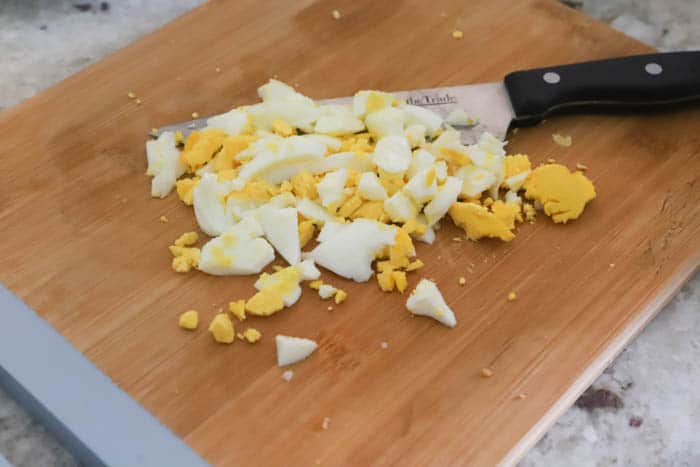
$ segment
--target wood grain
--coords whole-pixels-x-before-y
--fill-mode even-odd
[[[514,242],[450,242],[457,230],[447,224],[435,245],[417,247],[427,266],[420,275],[436,279],[460,323],[452,330],[407,314],[402,295],[381,293],[373,283],[358,285],[332,278],[350,293],[347,302],[332,312],[310,292],[295,307],[270,318],[245,321],[265,333],[260,345],[217,346],[203,329],[189,334],[176,327],[176,316],[187,307],[201,310],[205,322],[227,301],[251,295],[253,278],[217,278],[197,273],[179,276],[169,269],[168,243],[195,224],[191,211],[173,198],[150,200],[143,142],[148,128],[186,119],[193,110],[205,115],[254,101],[256,86],[275,75],[317,98],[347,95],[360,88],[407,89],[497,80],[510,70],[647,52],[648,48],[550,0],[413,1],[213,1],[1,116],[3,182],[0,186],[0,221],[3,227],[0,279],[136,399],[214,465],[490,465],[514,462],[585,384],[660,307],[665,299],[697,268],[700,256],[700,111],[696,109],[636,116],[565,116],[510,135],[509,151],[528,153],[535,162],[553,157],[570,167],[585,163],[599,195],[577,222],[555,227],[547,218],[521,227]],[[285,384],[275,363],[273,337],[276,332],[318,339],[321,347],[311,359],[294,367],[294,380]],[[551,133],[572,135],[571,148],[555,146]],[[461,42],[450,38],[453,27],[465,31]],[[144,101],[139,107],[125,95],[132,90]],[[495,375],[485,380],[478,372],[488,365]],[[519,293],[516,302],[505,301],[511,289]],[[330,16],[336,7],[344,15],[337,21]],[[331,419],[328,431],[320,428],[324,417]]]

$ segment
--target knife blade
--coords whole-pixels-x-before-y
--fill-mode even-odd
[[[502,82],[497,82],[392,92],[399,98],[410,104],[429,108],[445,118],[452,110],[463,110],[475,120],[475,125],[455,128],[461,131],[462,143],[467,144],[475,143],[483,132],[489,132],[503,141],[510,126],[525,126],[537,123],[550,114],[570,110],[644,110],[682,104],[700,99],[700,51],[691,51],[640,55],[518,71],[507,74]],[[164,126],[149,134],[157,137],[164,131],[181,131],[185,137],[191,132],[206,127],[207,116],[193,120]],[[317,101],[323,104],[351,103],[352,96]]]

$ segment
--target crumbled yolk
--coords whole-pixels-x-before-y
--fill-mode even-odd
[[[193,232],[188,232],[184,233],[179,237],[175,240],[174,245],[182,247],[185,246],[190,246],[196,244],[199,238],[197,232],[191,231]]]
[[[390,272],[394,270],[394,267],[389,260],[385,261],[378,261],[376,265],[376,268],[378,272],[383,272],[388,271]]]
[[[379,168],[377,171],[380,184],[383,186],[389,196],[391,196],[401,189],[405,183],[402,174],[393,174],[385,171]]]
[[[465,285],[466,283],[466,278],[462,276],[458,280],[459,285]]]
[[[183,203],[189,206],[193,205],[193,189],[198,183],[200,179],[199,177],[195,177],[191,178],[186,178],[176,181],[176,188],[178,196]]]
[[[295,175],[291,178],[292,190],[296,197],[301,198],[315,199],[317,196],[316,184],[317,180],[311,173],[303,171]]]
[[[427,227],[425,224],[419,222],[415,219],[409,219],[401,228],[410,234],[415,232],[416,234],[421,235],[425,234]]]
[[[567,147],[571,146],[572,142],[572,137],[570,136],[566,136],[558,134],[553,134],[552,137],[553,141],[558,145],[563,147]]]
[[[505,203],[499,199],[491,206],[491,210],[496,217],[511,230],[515,228],[515,221],[518,220],[522,223],[521,209],[519,204],[515,203]]]
[[[198,312],[195,310],[188,310],[181,314],[179,318],[179,326],[184,329],[189,330],[193,330],[198,327],[199,319]]]
[[[337,20],[341,18],[341,14],[339,10],[338,11],[337,9],[332,11],[332,17]]]
[[[357,194],[355,194],[342,203],[337,213],[338,216],[344,218],[349,218],[363,203],[362,198]]]
[[[323,281],[319,279],[317,280],[316,280],[309,282],[309,287],[314,290],[320,290],[318,289],[323,285]]]
[[[300,242],[300,247],[304,248],[309,241],[313,238],[315,231],[314,222],[307,220],[303,220],[298,223],[299,238]]]
[[[487,197],[483,200],[482,205],[486,207],[490,207],[494,202],[494,201],[491,197]]]
[[[134,92],[130,91],[127,94],[128,98],[130,99],[134,99],[136,98],[136,94]]]
[[[517,298],[517,294],[513,291],[512,291],[508,293],[507,297],[508,301],[513,301]]]
[[[398,229],[395,237],[394,244],[389,247],[389,258],[390,262],[395,269],[407,267],[410,262],[409,257],[413,255],[414,249],[412,239],[406,231],[402,229]]]
[[[280,136],[284,137],[288,137],[297,134],[295,130],[290,124],[285,121],[281,119],[275,119],[272,123],[272,129],[274,133]]]
[[[221,147],[226,135],[223,131],[216,129],[211,128],[199,131],[193,131],[188,137],[183,150],[180,155],[180,159],[187,167],[190,172],[193,172],[207,163]]]
[[[381,290],[385,292],[390,292],[394,290],[395,284],[395,280],[392,274],[393,271],[389,270],[377,274],[377,281]]]
[[[272,185],[264,181],[254,181],[250,182],[247,182],[244,187],[240,190],[230,192],[227,196],[227,199],[248,200],[258,203],[264,203],[270,200],[271,198],[279,193],[278,189]]]
[[[236,167],[240,162],[235,158],[239,153],[248,148],[249,145],[257,139],[254,135],[243,134],[228,136],[223,140],[221,150],[217,155],[215,162],[216,171]]]
[[[348,175],[345,186],[348,187],[357,187],[359,183],[360,178],[362,174],[360,171],[350,169],[350,170],[347,171]]]
[[[162,223],[167,223],[169,222],[169,218],[168,220],[167,216],[163,215],[164,216],[160,216],[159,221]]]
[[[468,238],[472,240],[476,240],[483,237],[499,238],[504,241],[511,241],[515,236],[510,230],[508,225],[506,224],[493,213],[488,211],[486,208],[475,203],[467,202],[456,202],[449,210],[449,215],[453,219],[454,223],[464,229]]]
[[[530,223],[534,223],[536,218],[536,211],[532,204],[528,203],[523,203],[523,208],[522,208],[525,215],[525,220],[526,220]]]
[[[397,270],[391,272],[392,278],[394,281],[397,290],[402,294],[406,289],[408,284],[407,282],[406,273],[403,271],[395,271]]]
[[[531,164],[529,159],[527,155],[519,154],[514,155],[509,155],[504,158],[504,177],[507,178],[514,176],[532,169],[531,168]]]
[[[229,303],[229,310],[233,316],[235,316],[238,320],[242,321],[246,319],[245,311],[245,307],[246,301],[241,299],[241,300],[234,301]]]
[[[550,216],[555,223],[565,223],[570,220],[578,218],[582,212],[587,202],[591,201],[597,196],[592,182],[581,172],[570,172],[565,166],[558,164],[546,164],[535,168],[524,185],[526,197],[540,202],[544,207],[545,213]]]
[[[463,32],[460,30],[454,30],[452,33],[452,37],[457,40],[459,40],[463,38]]]
[[[291,193],[293,189],[291,182],[284,180],[280,185],[279,189],[280,193]]]
[[[424,182],[425,187],[430,187],[433,183],[435,181],[436,175],[436,171],[435,167],[433,167],[427,171]]]
[[[371,134],[367,133],[362,133],[349,136],[343,137],[340,152],[353,152],[357,154],[365,154],[370,153],[374,150],[374,146]]]
[[[336,304],[340,304],[345,301],[347,297],[347,293],[343,290],[342,289],[338,289],[335,295],[334,299]]]
[[[414,271],[423,267],[425,265],[424,264],[419,258],[408,264],[408,266],[404,269],[408,272]]]
[[[247,328],[243,333],[242,335],[247,342],[252,344],[257,342],[261,339],[262,335],[262,333],[256,329],[254,328]]]
[[[213,319],[210,324],[208,329],[212,334],[216,342],[228,344],[233,343],[235,336],[235,332],[233,323],[227,314],[219,313]]]
[[[381,201],[365,201],[352,213],[351,218],[354,219],[362,218],[375,220],[381,222],[385,222],[388,218],[384,210],[384,203]]]
[[[455,149],[447,147],[441,147],[438,159],[445,160],[454,164],[457,166],[462,166],[466,165],[471,164],[471,159],[464,153]]]
[[[200,255],[200,248],[193,248],[170,246],[170,250],[174,257],[171,266],[174,271],[181,273],[188,272],[193,268],[198,266]]]
[[[263,289],[257,293],[246,302],[246,310],[251,314],[259,316],[269,316],[284,308],[284,304],[282,296],[270,289]]]
[[[266,273],[261,274],[259,280],[263,285],[262,289],[247,301],[245,308],[248,313],[260,316],[268,316],[275,313],[284,307],[284,297],[288,294],[296,287],[298,287],[301,279],[301,269],[297,266],[290,266],[279,271],[271,275]]]

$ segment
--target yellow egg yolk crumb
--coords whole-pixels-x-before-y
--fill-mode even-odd
[[[504,241],[511,241],[515,236],[510,230],[508,225],[498,218],[494,213],[490,212],[483,206],[469,202],[456,202],[448,211],[450,216],[456,225],[464,229],[469,240],[477,240],[483,237],[499,238]]]
[[[375,220],[384,223],[388,218],[388,217],[384,210],[384,203],[381,201],[365,201],[352,213],[351,218],[356,219],[361,218]]]
[[[295,130],[290,124],[285,121],[281,119],[275,119],[272,123],[272,129],[274,133],[280,136],[284,137],[288,137],[296,134]]]
[[[389,260],[394,269],[403,268],[407,267],[410,262],[410,257],[412,257],[415,251],[411,237],[406,231],[399,227],[394,240],[394,244],[389,247]]]
[[[508,293],[507,297],[508,301],[513,301],[517,298],[517,294],[513,291],[512,291]]]
[[[160,216],[159,221],[162,223],[167,223],[169,222],[169,218],[168,220],[167,216],[163,215],[164,216]]]
[[[423,267],[425,265],[424,264],[419,258],[408,264],[408,266],[404,269],[408,272],[414,271]]]
[[[297,266],[291,266],[278,271],[271,275],[266,273],[261,274],[259,281],[262,285],[261,290],[248,300],[245,307],[246,311],[250,314],[261,316],[269,316],[284,308],[284,297],[298,287],[301,279],[301,269]]]
[[[179,326],[184,329],[189,330],[193,330],[198,327],[199,319],[198,312],[195,310],[188,310],[181,314],[179,318]]]
[[[301,198],[315,199],[317,196],[316,184],[317,180],[311,173],[303,171],[295,175],[291,178],[292,190],[296,197]]]
[[[254,328],[247,328],[242,334],[242,335],[247,342],[252,344],[258,342],[261,338],[262,337],[262,333],[261,332]]]
[[[528,199],[533,199],[538,201],[543,205],[545,214],[549,215],[555,223],[564,223],[579,217],[587,203],[597,196],[592,182],[581,172],[570,172],[567,167],[559,164],[547,164],[540,166],[533,170],[530,176],[524,185],[525,195]]]
[[[193,131],[188,137],[183,150],[180,155],[180,159],[187,167],[190,172],[193,172],[201,167],[214,157],[214,155],[221,147],[226,135],[223,131],[216,129],[211,128],[199,131]]]
[[[186,205],[191,206],[193,203],[193,189],[198,183],[200,179],[199,177],[194,177],[192,178],[186,178],[176,181],[176,189],[178,196],[182,202]]]
[[[392,196],[404,186],[405,182],[402,174],[393,174],[385,171],[379,168],[377,171],[380,184],[383,186],[389,196]]]
[[[184,142],[184,137],[181,131],[179,130],[175,132],[175,141],[178,146],[183,144]]]
[[[338,289],[335,295],[334,299],[336,304],[340,304],[345,301],[347,297],[347,293],[343,290],[342,289]]]
[[[197,233],[193,231],[184,233],[174,241],[174,246],[190,246],[196,244],[199,238]]]
[[[362,198],[358,194],[354,194],[345,201],[343,203],[338,210],[337,215],[343,218],[350,218],[353,213],[363,204]]]
[[[530,170],[531,170],[531,163],[527,155],[519,154],[514,155],[509,155],[504,158],[504,178],[508,178]]]
[[[407,287],[407,279],[405,271],[398,271],[396,270],[391,272],[392,278],[394,282],[396,288],[401,294],[405,291]]]
[[[390,292],[394,290],[395,284],[395,280],[392,274],[393,270],[386,270],[376,275],[378,284],[381,290],[385,292]]]
[[[303,249],[309,241],[314,237],[315,231],[314,222],[307,220],[303,220],[298,223],[298,227],[300,246]]]
[[[323,285],[323,281],[319,279],[317,280],[316,280],[309,282],[309,287],[314,290],[320,290],[318,289]]]
[[[536,211],[533,205],[529,203],[523,203],[523,207],[522,207],[524,215],[525,215],[525,220],[530,223],[534,223],[536,218]]]
[[[452,37],[457,40],[459,40],[463,38],[463,32],[460,30],[454,30],[452,33]]]
[[[462,276],[463,277],[459,277],[458,281],[459,285],[465,285],[466,283],[466,278]]]
[[[216,315],[210,323],[208,330],[213,336],[216,342],[228,344],[233,343],[235,336],[235,332],[233,323],[227,314],[220,313]]]
[[[239,320],[242,321],[246,319],[245,310],[246,301],[241,299],[236,301],[229,302],[229,312]]]
[[[497,218],[511,230],[515,228],[515,220],[522,222],[521,208],[519,204],[515,203],[506,203],[500,200],[491,205],[491,210],[494,215]]]
[[[172,245],[168,247],[173,257],[171,266],[174,271],[181,273],[189,272],[193,267],[195,268],[199,265],[200,249],[181,246]]]

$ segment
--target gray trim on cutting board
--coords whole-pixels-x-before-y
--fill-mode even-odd
[[[206,462],[115,384],[46,322],[4,286],[0,282],[0,314],[2,321],[0,328],[0,385],[84,464],[92,466],[111,466],[147,467],[207,466]],[[4,465],[0,455],[0,467]]]

